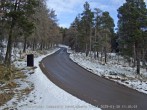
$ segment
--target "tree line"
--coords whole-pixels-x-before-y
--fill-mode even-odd
[[[71,48],[77,50],[75,51],[79,51],[86,52],[86,56],[91,55],[91,51],[93,51],[97,52],[97,55],[95,56],[99,57],[99,52],[101,52],[101,57],[104,56],[105,58],[105,64],[107,61],[107,53],[111,51],[114,51],[112,47],[115,34],[114,31],[114,21],[110,15],[109,12],[106,11],[104,12],[98,8],[95,8],[94,11],[92,11],[88,2],[85,2],[84,7],[84,11],[75,18],[69,29],[64,29],[63,34],[64,32],[63,42],[66,44],[70,45]],[[64,38],[65,37],[67,38]]]
[[[4,60],[4,64],[10,67],[11,63],[12,50],[17,47],[18,49],[20,43],[23,44],[23,52],[25,52],[27,48],[29,48],[33,50],[36,50],[41,49],[39,50],[47,49],[61,41],[61,38],[60,29],[57,23],[57,20],[56,15],[54,10],[50,9],[47,8],[45,0],[1,0],[0,3],[0,48],[4,48],[3,46],[3,42],[6,42],[7,44],[6,54]]]
[[[130,57],[133,61],[133,66],[138,68],[136,69],[138,74],[140,73],[140,66],[147,68],[146,66],[147,56],[147,9],[144,0],[126,0],[126,4],[125,2],[118,10],[118,19],[119,17],[118,25],[118,29],[117,33],[119,46],[120,54],[124,56],[129,60],[127,61],[131,61]],[[142,62],[142,65],[141,64]]]
[[[133,62],[133,67],[136,67],[136,71],[139,75],[140,73],[140,68],[141,66],[146,68],[147,54],[147,9],[144,0],[126,0],[126,2],[117,10],[118,12],[118,27],[116,31],[114,30],[115,24],[114,26],[114,21],[107,11],[102,11],[101,9],[97,8],[96,8],[92,11],[88,2],[85,2],[83,12],[78,15],[70,26],[69,29],[64,28],[60,29],[62,30],[63,39],[63,43],[68,45],[73,49],[76,51],[81,52],[85,52],[86,56],[91,55],[91,51],[97,52],[96,57],[99,57],[99,53],[101,57],[101,61],[103,56],[104,58],[104,62],[107,63],[108,56],[107,58],[107,56],[109,52],[114,52],[120,55],[124,56],[124,58],[126,58],[128,62]]]

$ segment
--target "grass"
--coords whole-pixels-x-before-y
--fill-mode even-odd
[[[0,65],[0,106],[1,106],[13,98],[15,94],[14,91],[14,89],[18,87],[19,85],[14,82],[14,79],[22,79],[26,78],[26,77],[22,71],[21,73],[21,70],[16,68],[12,66],[11,69],[9,69],[3,65]],[[28,91],[27,88],[25,92],[28,93],[29,89]]]
[[[2,84],[10,81],[14,79],[25,78],[26,77],[23,72],[22,72],[18,69],[12,66],[10,69],[4,66],[5,65],[0,65],[0,85],[2,82]]]
[[[22,90],[21,89],[21,93],[27,95],[34,89],[32,88],[26,88]]]
[[[17,84],[14,82],[10,82],[6,84],[3,85],[5,86],[0,86],[1,93],[0,94],[0,106],[1,106],[13,98],[14,94],[14,93],[13,89],[17,87]]]
[[[1,106],[7,102],[8,101],[12,99],[14,95],[14,93],[12,92],[10,93],[6,93],[0,94],[0,106]]]
[[[8,67],[7,69],[4,65],[0,65],[0,82],[5,81],[3,80],[8,81],[9,79],[9,72]]]

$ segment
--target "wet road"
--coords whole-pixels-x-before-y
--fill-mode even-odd
[[[42,70],[51,81],[61,88],[73,95],[95,106],[97,106],[103,109],[109,110],[113,109],[118,110],[146,110],[147,108],[147,95],[138,92],[134,90],[116,83],[112,81],[102,78],[87,71],[70,60],[69,55],[67,53],[65,48],[62,48],[54,54],[43,59],[40,65],[40,66]]]

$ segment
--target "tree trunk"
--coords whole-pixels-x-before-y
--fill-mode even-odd
[[[9,67],[11,63],[11,59],[12,45],[12,32],[10,32],[11,34],[9,36],[8,41],[6,54],[4,63]]]
[[[107,56],[106,47],[104,47],[104,51],[105,57],[105,65],[107,62]]]
[[[41,50],[43,50],[43,40],[41,40],[40,49]]]
[[[43,42],[42,46],[42,50],[46,49],[45,48],[45,43]]]
[[[103,49],[101,49],[101,63],[103,60]]]
[[[137,74],[140,74],[140,58],[137,58]]]
[[[86,58],[88,56],[89,52],[88,51],[88,47],[87,49],[88,46],[86,42]]]
[[[26,35],[24,38],[24,44],[23,51],[25,54],[26,51],[27,39]]]
[[[92,56],[91,53],[92,49],[91,45],[92,47],[92,43],[91,34],[90,37],[90,41],[89,48],[90,46],[89,50],[90,58]]]
[[[145,58],[145,53],[146,55],[145,50],[143,47],[142,52],[142,57],[143,67],[146,67],[146,64],[145,61],[146,63]]]
[[[5,63],[7,67],[10,67],[11,65],[11,60],[12,46],[13,42],[12,41],[13,29],[15,25],[15,20],[16,19],[12,18],[11,25],[10,27],[8,40],[6,53],[5,58],[4,64]],[[17,7],[17,2],[19,1],[16,0],[15,3],[14,11],[16,11]]]
[[[91,39],[92,35],[91,22],[90,24],[90,34],[89,39],[90,37],[89,41],[90,45],[89,43],[89,50],[90,54],[89,52],[90,56],[91,57],[92,57],[91,53],[92,49],[92,37]]]
[[[11,60],[12,46],[12,36],[14,25],[14,23],[12,19],[11,27],[10,28],[8,40],[6,53],[5,58],[5,59],[4,63],[9,67],[11,64]]]
[[[134,59],[133,63],[133,67],[137,66],[136,65],[136,47],[134,42],[133,49],[133,59]]]
[[[99,52],[97,50],[97,57],[99,60]]]
[[[140,52],[139,48],[137,50],[136,48],[136,53],[137,65],[137,69],[136,67],[137,74],[140,74]]]
[[[33,39],[33,47],[32,45],[33,48],[33,52],[35,49],[35,39]]]

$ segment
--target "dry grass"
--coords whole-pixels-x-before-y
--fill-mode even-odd
[[[15,94],[14,91],[14,89],[18,87],[18,84],[17,84],[12,80],[17,79],[22,79],[26,78],[26,77],[23,72],[22,72],[18,69],[12,66],[11,69],[9,69],[3,65],[0,65],[0,92],[1,90],[0,95],[0,106],[1,106],[13,98]],[[28,93],[27,90],[26,92]]]
[[[10,69],[4,66],[5,65],[0,65],[0,83],[5,83],[11,80],[21,78],[26,78],[26,77],[23,72],[22,72],[18,69],[12,66]]]
[[[34,88],[26,88],[22,90],[21,89],[21,93],[24,95],[28,95],[33,89]]]
[[[2,106],[4,104],[8,101],[12,99],[14,95],[14,94],[12,89],[17,87],[17,84],[14,82],[10,82],[4,85],[5,86],[0,87],[0,89],[2,92],[0,95],[0,106]]]
[[[6,89],[10,89],[9,90],[13,89],[17,87],[17,84],[14,82],[10,82],[6,84],[5,85],[0,87],[0,90],[3,91]]]
[[[8,67],[7,69],[4,65],[0,65],[0,82],[4,80],[9,80],[9,72]]]
[[[1,106],[7,102],[8,101],[12,99],[14,95],[13,91],[12,93],[6,93],[0,94],[0,106]]]

